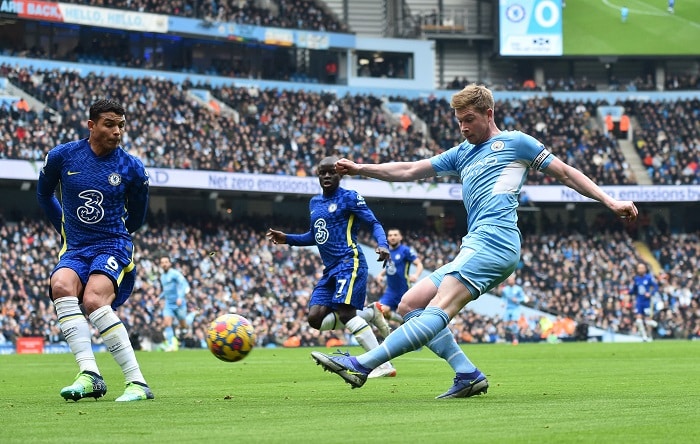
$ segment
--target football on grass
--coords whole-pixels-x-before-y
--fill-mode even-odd
[[[206,339],[209,350],[219,359],[226,362],[236,362],[245,358],[255,346],[256,336],[255,332],[250,321],[244,317],[236,314],[225,314],[216,318],[209,326]]]

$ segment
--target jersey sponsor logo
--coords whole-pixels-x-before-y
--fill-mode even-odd
[[[498,158],[495,156],[491,156],[477,161],[469,165],[465,169],[465,177],[469,177],[478,175],[482,173],[486,168],[498,164]]]
[[[115,186],[116,186],[120,185],[122,180],[120,175],[116,173],[113,173],[109,175],[108,180],[109,184]]]
[[[504,149],[505,145],[503,141],[494,141],[496,142],[492,143],[490,149],[495,152],[496,152],[500,151]]]
[[[360,206],[365,206],[366,204],[364,197],[358,194],[357,197],[357,205]]]
[[[325,244],[329,237],[329,232],[327,228],[325,219],[321,218],[314,222],[315,234],[315,240],[318,245]]]
[[[83,200],[83,204],[77,208],[76,214],[79,220],[87,224],[94,224],[100,221],[104,216],[104,208],[102,207],[103,197],[102,193],[97,190],[84,190],[77,195]]]
[[[80,174],[80,171],[68,171],[67,174],[68,176],[77,175],[75,174]]]

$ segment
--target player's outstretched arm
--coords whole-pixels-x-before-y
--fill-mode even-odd
[[[411,162],[393,162],[378,164],[359,164],[344,158],[337,161],[335,165],[338,173],[342,175],[358,175],[378,179],[385,181],[394,181],[399,182],[417,180],[428,178],[436,175],[436,174],[429,159]]]
[[[557,158],[556,157],[544,171],[546,173],[554,177],[562,183],[578,192],[582,195],[598,201],[603,204],[619,216],[630,221],[635,220],[638,214],[638,210],[632,201],[620,201],[615,199],[607,194],[587,176],[577,169],[569,165]]]

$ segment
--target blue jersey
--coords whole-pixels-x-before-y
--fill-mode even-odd
[[[638,314],[642,310],[650,307],[651,303],[651,297],[658,292],[658,285],[650,272],[641,276],[637,275],[634,276],[632,284],[630,288],[630,294],[636,297],[636,307]]]
[[[464,205],[467,212],[467,228],[471,231],[483,225],[490,225],[517,229],[517,216],[518,196],[530,169],[543,170],[550,164],[554,157],[541,143],[531,136],[518,131],[504,131],[478,145],[473,145],[466,141],[430,159],[433,167],[439,176],[454,175],[460,177],[462,184],[462,193]]]
[[[309,202],[310,222],[310,231],[298,235],[290,234],[286,235],[286,242],[292,246],[317,246],[322,260],[326,268],[332,268],[339,263],[353,260],[360,268],[367,268],[367,263],[361,248],[357,245],[357,235],[360,221],[371,227],[375,239],[380,247],[389,248],[384,230],[372,211],[368,208],[363,197],[355,191],[339,187],[332,196],[327,197],[322,194],[313,197]]]
[[[171,268],[166,272],[162,273],[160,277],[161,288],[162,290],[161,297],[165,299],[167,305],[174,307],[176,307],[178,299],[182,300],[184,306],[184,299],[190,288],[189,284],[186,279],[180,271],[173,268]]]
[[[409,271],[412,263],[418,258],[415,249],[403,244],[399,244],[395,249],[390,249],[390,260],[387,265],[386,269],[387,287],[402,295],[407,291],[410,285]]]
[[[115,309],[126,301],[132,291],[135,280],[135,265],[133,261],[133,245],[130,233],[137,230],[144,222],[148,206],[149,181],[143,163],[119,147],[105,156],[96,156],[86,139],[55,146],[47,155],[39,176],[37,191],[37,200],[60,235],[63,243],[58,264],[54,269],[69,268],[75,272],[84,285],[90,275],[97,272],[108,275],[117,287],[117,294],[111,306]],[[55,194],[58,188],[60,201]]]
[[[119,147],[107,155],[97,157],[86,139],[55,146],[47,155],[39,176],[37,192],[39,202],[57,231],[61,233],[64,244],[63,250],[78,249],[100,245],[113,245],[118,249],[127,244],[131,247],[130,233],[138,229],[144,222],[147,210],[149,185],[148,177],[142,162]],[[60,203],[54,194],[58,187],[60,192]]]

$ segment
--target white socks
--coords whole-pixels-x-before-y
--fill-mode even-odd
[[[376,348],[379,344],[370,325],[360,316],[356,316],[346,323],[346,327],[353,335],[359,344],[367,351]]]
[[[89,317],[91,322],[99,331],[105,345],[116,361],[120,366],[127,382],[139,382],[147,385],[141,372],[132,346],[127,332],[121,320],[119,319],[110,306],[103,306],[93,312]]]
[[[55,300],[54,304],[56,311],[60,328],[66,341],[75,357],[77,363],[81,372],[85,371],[89,371],[99,375],[100,373],[98,369],[92,348],[90,327],[79,306],[78,298],[74,296],[66,296]]]

